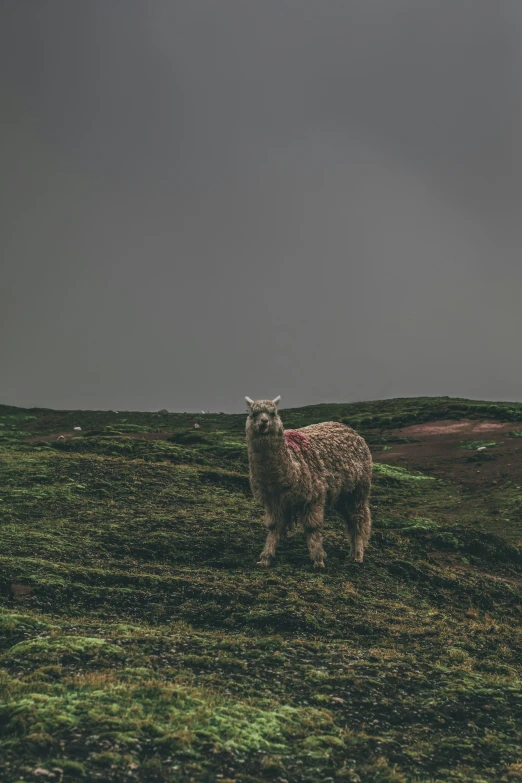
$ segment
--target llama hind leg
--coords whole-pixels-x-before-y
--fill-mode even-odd
[[[265,523],[268,529],[268,533],[263,550],[261,553],[258,565],[266,567],[270,564],[270,561],[275,555],[277,547],[281,538],[286,532],[285,518],[279,515],[275,516],[266,512]]]
[[[344,520],[350,545],[350,553],[355,562],[362,563],[364,556],[364,552],[369,540],[371,532],[371,515],[369,505],[369,488],[363,487],[359,487],[352,493],[344,498],[340,506],[339,510]]]
[[[324,567],[324,560],[326,556],[323,547],[323,537],[321,532],[324,516],[324,507],[318,504],[310,507],[306,510],[303,519],[303,523],[310,557],[315,567]]]

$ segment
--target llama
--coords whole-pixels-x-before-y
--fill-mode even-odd
[[[258,565],[268,566],[275,553],[280,539],[286,535],[295,520],[302,519],[311,560],[315,567],[324,568],[325,553],[323,547],[322,525],[326,508],[333,508],[340,514],[346,526],[352,558],[359,563],[363,562],[364,551],[370,537],[371,523],[369,504],[372,469],[372,457],[365,440],[349,427],[336,421],[314,424],[294,430],[285,430],[277,409],[280,398],[254,401],[246,397],[249,408],[246,426],[251,488],[255,499],[264,506],[268,534]]]

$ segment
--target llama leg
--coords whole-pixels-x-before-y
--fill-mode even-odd
[[[326,555],[323,548],[323,537],[321,532],[324,516],[324,507],[318,504],[310,507],[306,510],[303,519],[303,523],[310,557],[315,567],[324,567],[324,559]]]
[[[350,545],[350,553],[355,562],[363,563],[364,552],[369,540],[371,532],[371,516],[369,506],[369,486],[359,486],[350,495],[344,496],[340,505],[339,510],[345,522]]]
[[[264,548],[257,564],[265,567],[269,565],[271,558],[273,558],[276,552],[277,546],[281,538],[285,531],[284,517],[281,515],[274,515],[266,511],[265,519],[265,523],[268,529],[268,534],[266,539]]]

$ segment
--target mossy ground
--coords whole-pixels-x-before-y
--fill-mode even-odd
[[[327,566],[323,574],[312,569],[299,528],[282,545],[270,571],[255,567],[265,536],[261,510],[252,500],[248,484],[243,416],[43,411],[0,407],[0,780],[5,781],[231,781],[515,781],[522,778],[521,583],[520,487],[510,476],[497,485],[465,485],[449,472],[419,470],[415,463],[387,464],[387,446],[409,442],[393,430],[415,422],[464,417],[522,421],[522,406],[443,399],[412,399],[350,405],[317,406],[281,412],[287,428],[330,419],[347,420],[369,439],[376,461],[372,502],[375,532],[363,566],[351,563],[341,521],[328,517],[325,538]],[[457,446],[458,459],[469,459],[469,453]]]

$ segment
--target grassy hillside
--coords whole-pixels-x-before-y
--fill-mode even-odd
[[[282,544],[270,571],[255,566],[265,538],[261,509],[252,500],[248,485],[243,416],[25,410],[0,405],[0,781],[22,781],[239,781],[351,781],[522,781],[521,589],[522,585],[521,439],[522,405],[425,398],[311,407],[281,412],[287,428],[335,418],[354,425],[369,441],[376,461],[372,502],[374,533],[362,567],[349,561],[341,522],[328,518],[324,544],[328,557],[324,574],[312,570],[301,529]],[[424,451],[400,428],[420,422],[461,419],[506,422],[505,434],[479,453],[475,435],[438,458],[436,435]]]

